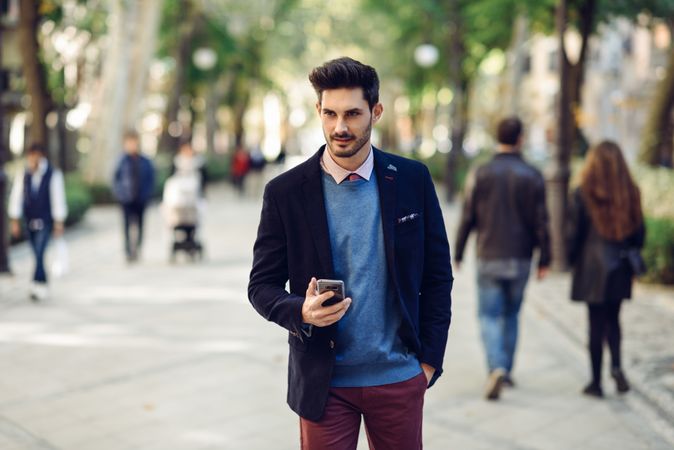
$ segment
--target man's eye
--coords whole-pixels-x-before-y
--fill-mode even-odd
[[[356,111],[352,111],[347,113],[348,116],[358,116],[360,113]]]
[[[330,111],[324,111],[323,114],[329,116],[334,116],[335,114],[334,112]]]

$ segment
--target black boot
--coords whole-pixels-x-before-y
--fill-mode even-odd
[[[598,383],[592,382],[585,387],[582,392],[586,395],[598,398],[603,398],[604,396],[603,391],[601,387]]]
[[[619,393],[625,393],[629,391],[630,387],[628,382],[624,374],[620,368],[613,368],[611,371],[611,375],[614,379],[616,383],[616,388]]]

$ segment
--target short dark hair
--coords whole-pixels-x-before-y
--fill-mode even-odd
[[[123,138],[124,140],[131,139],[138,141],[139,141],[139,133],[134,129],[127,129],[124,133]]]
[[[180,148],[184,146],[192,146],[192,136],[188,134],[189,135],[184,135],[179,139],[179,143],[178,148]]]
[[[503,119],[499,122],[497,130],[497,139],[499,143],[506,145],[516,145],[522,133],[523,124],[518,117],[510,117]]]
[[[26,150],[26,153],[39,153],[43,155],[46,155],[46,151],[45,147],[42,143],[36,142],[31,144],[30,144]]]
[[[364,98],[371,109],[379,102],[379,81],[378,76],[374,68],[348,57],[343,57],[326,62],[320,66],[313,69],[309,76],[310,81],[318,96],[318,101],[322,102],[322,94],[324,90],[347,88],[362,88]]]

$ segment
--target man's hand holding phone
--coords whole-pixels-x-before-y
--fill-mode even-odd
[[[328,326],[340,320],[344,315],[348,309],[351,303],[351,298],[347,298],[333,305],[328,306],[324,306],[324,303],[336,295],[334,291],[328,291],[321,294],[318,293],[318,283],[316,278],[312,278],[307,288],[305,300],[302,307],[302,316],[303,322],[309,324],[320,327]]]

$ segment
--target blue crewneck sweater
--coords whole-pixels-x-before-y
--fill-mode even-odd
[[[352,304],[343,318],[337,323],[336,360],[331,383],[332,387],[362,387],[389,384],[407,380],[421,373],[420,365],[415,355],[404,346],[398,334],[402,318],[401,311],[388,278],[377,181],[373,176],[370,180],[346,181],[338,185],[332,176],[323,172],[323,184],[333,263],[336,278],[344,281],[347,296],[352,298]]]

